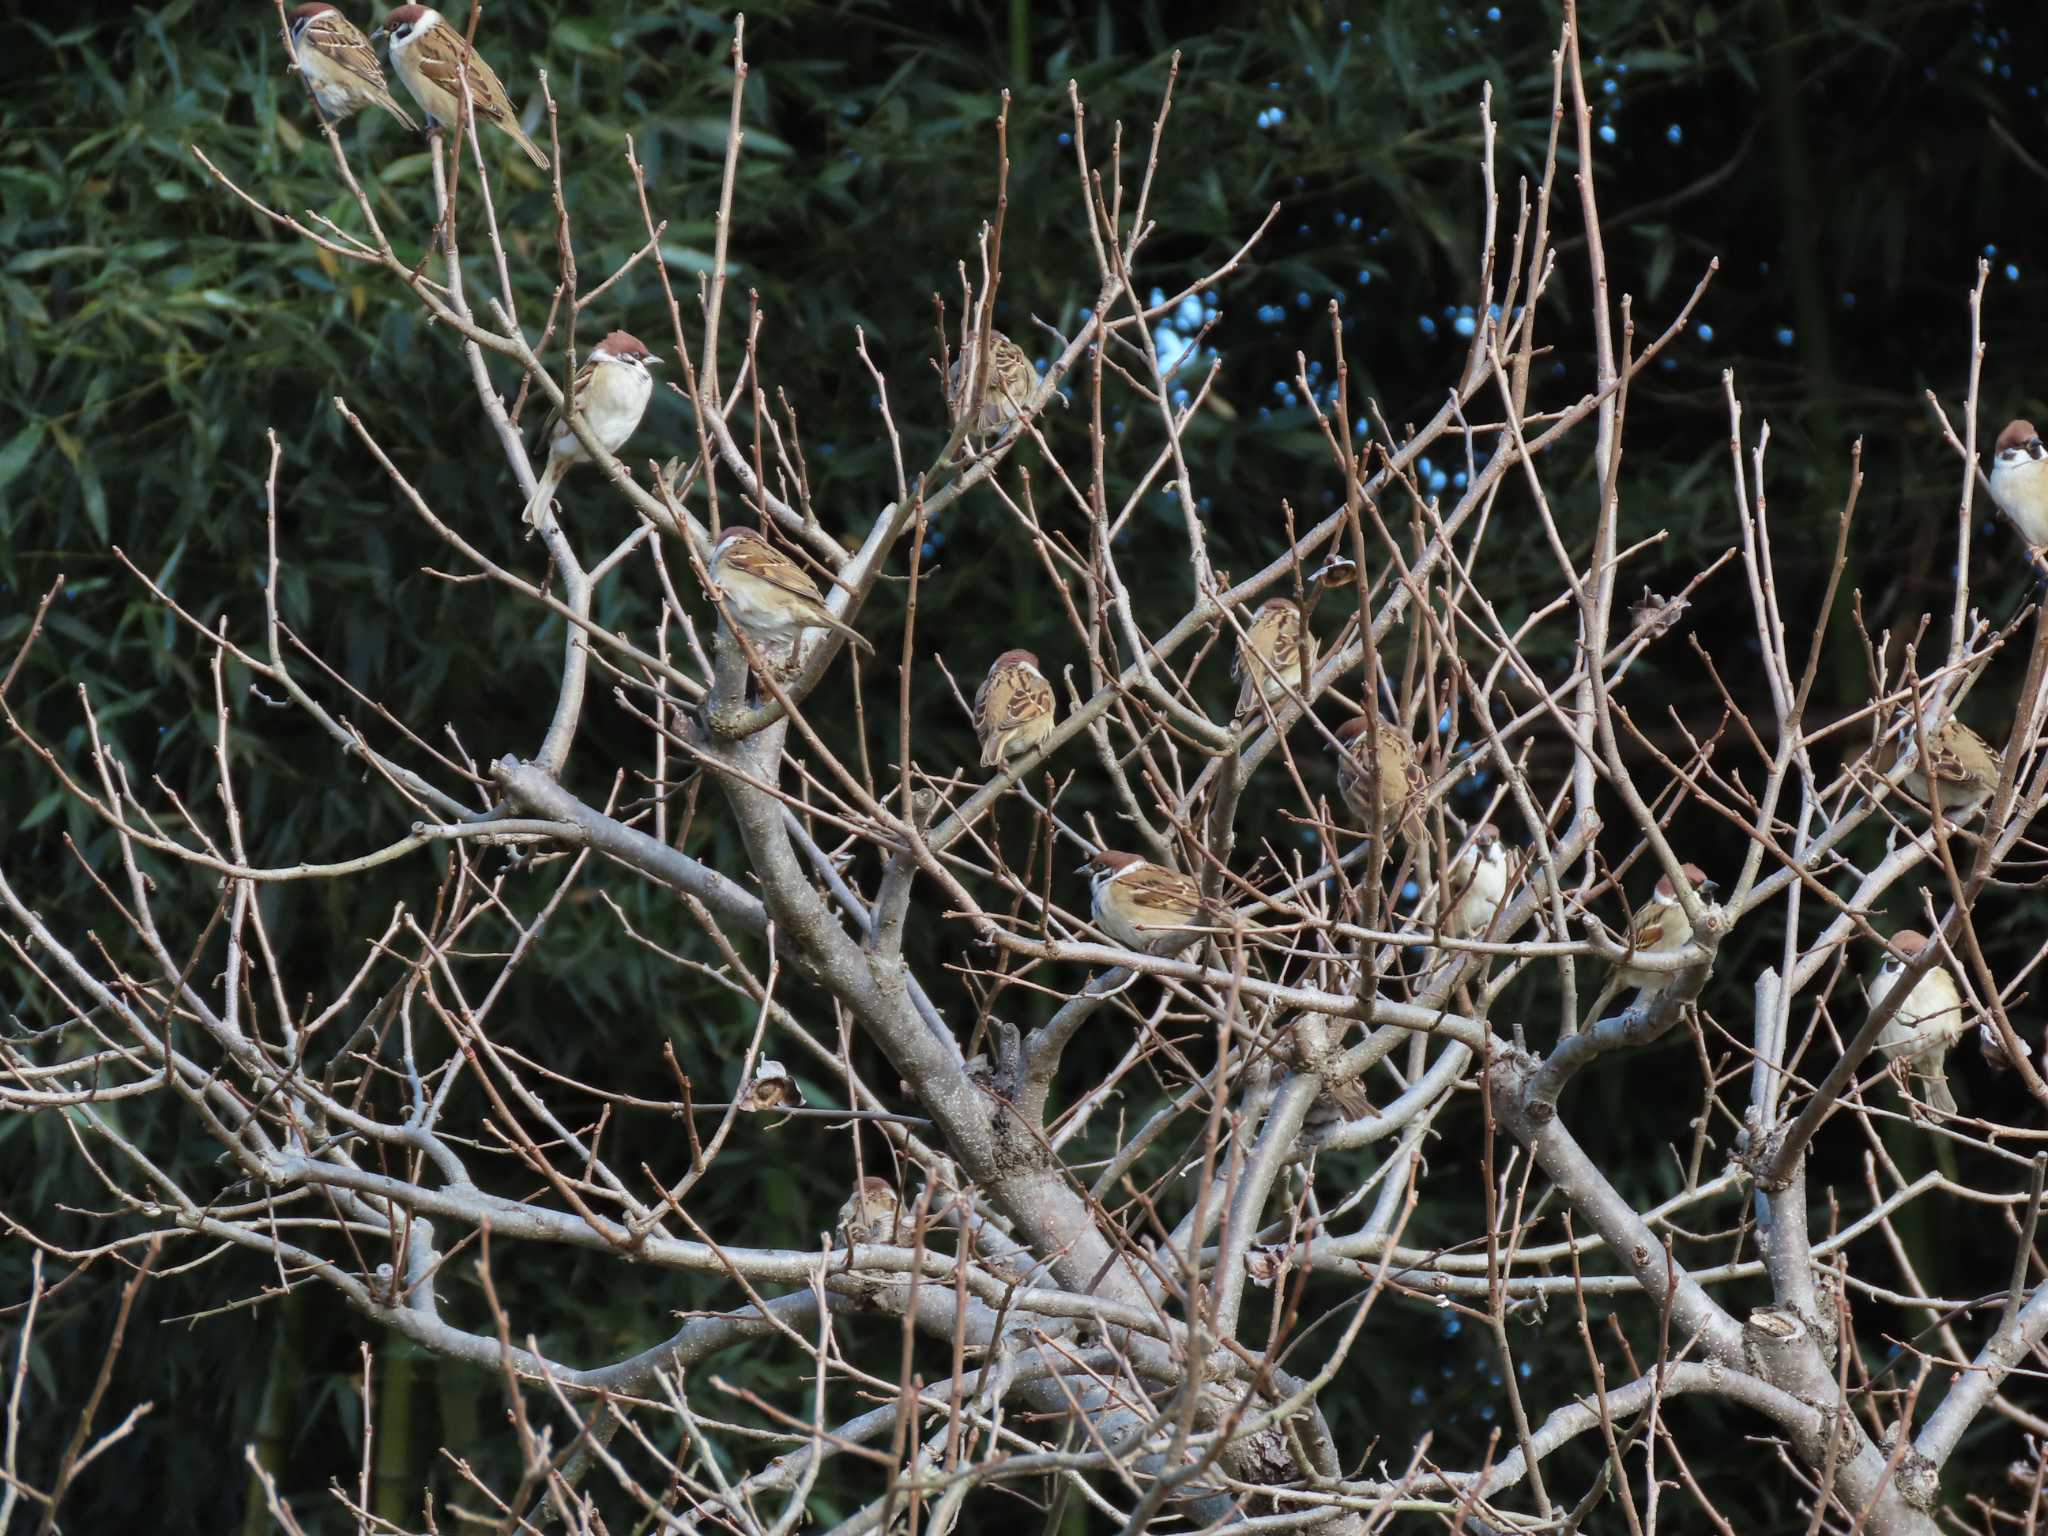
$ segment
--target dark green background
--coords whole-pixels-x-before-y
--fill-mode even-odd
[[[353,683],[434,735],[446,720],[478,758],[534,750],[552,700],[559,631],[497,589],[429,578],[450,562],[344,431],[329,401],[342,392],[439,510],[495,556],[539,576],[536,548],[515,537],[516,487],[481,423],[459,354],[386,279],[328,263],[217,190],[185,148],[196,143],[261,199],[354,224],[263,4],[17,8],[0,40],[0,658],[59,571],[68,584],[12,703],[69,762],[82,762],[81,684],[133,769],[212,805],[208,655],[115,564],[115,544],[205,620],[257,634],[266,427],[281,435],[286,618]],[[1150,281],[1168,289],[1229,251],[1278,198],[1275,230],[1217,300],[1227,420],[1204,414],[1188,439],[1220,566],[1246,571],[1278,547],[1282,498],[1312,515],[1338,490],[1312,420],[1287,388],[1296,348],[1327,358],[1326,300],[1341,301],[1354,383],[1397,426],[1433,412],[1462,355],[1457,311],[1474,300],[1479,82],[1494,81],[1503,194],[1540,169],[1557,16],[1548,6],[1118,6],[1022,0],[1005,7],[766,3],[749,9],[748,135],[732,254],[768,316],[763,369],[799,409],[816,502],[835,528],[861,528],[892,486],[854,327],[886,371],[914,465],[942,440],[931,312],[993,207],[996,92],[1013,92],[1003,326],[1029,338],[1029,314],[1069,329],[1095,288],[1067,133],[1067,79],[1080,81],[1098,158],[1114,120],[1143,136],[1176,46],[1185,58],[1158,191]],[[2044,51],[2033,7],[1625,1],[1587,9],[1588,84],[1614,137],[1598,168],[1612,276],[1653,334],[1718,255],[1700,327],[1631,393],[1624,535],[1671,534],[1624,583],[1672,587],[1735,539],[1720,371],[1734,368],[1751,429],[1771,422],[1771,504],[1787,620],[1803,634],[1825,575],[1853,437],[1868,476],[1850,574],[1874,629],[1947,616],[1958,474],[1922,396],[1960,402],[1976,260],[1990,256],[1984,428],[2043,407]],[[66,1506],[72,1530],[120,1528],[147,1473],[164,1530],[233,1530],[246,1518],[239,1445],[257,1440],[304,1517],[336,1530],[319,1491],[358,1457],[358,1340],[378,1349],[387,1420],[377,1499],[409,1519],[444,1439],[503,1477],[495,1386],[377,1337],[319,1290],[188,1324],[175,1321],[263,1287],[268,1266],[231,1256],[146,1290],[100,1422],[147,1397],[158,1408]],[[585,283],[639,243],[624,137],[634,134],[686,298],[708,253],[727,109],[727,11],[503,0],[488,7],[484,48],[520,97],[544,64],[558,98]],[[622,945],[600,903],[568,904],[497,1028],[565,1070],[661,1094],[660,1039],[699,1084],[723,1084],[749,1020]],[[1359,1369],[1327,1397],[1343,1446],[1398,1456],[1425,1419],[1447,1465],[1482,1456],[1497,1395],[1478,1346],[1390,1300]],[[246,706],[234,766],[258,861],[345,858],[402,833],[407,814],[295,715]],[[499,1280],[521,1326],[579,1365],[637,1350],[718,1291],[551,1250],[502,1255]],[[919,622],[969,685],[995,651],[1061,632],[1055,607],[1026,580],[994,501],[977,495],[940,532]],[[0,748],[0,859],[61,933],[119,939],[66,847],[102,864],[109,842],[24,751]],[[745,1126],[733,1155],[749,1172],[697,1197],[698,1218],[734,1241],[801,1242],[843,1198],[844,1138]],[[1676,1054],[1602,1065],[1565,1103],[1573,1125],[1634,1191],[1663,1192],[1700,1091]],[[322,992],[399,900],[430,907],[441,869],[424,858],[345,885],[265,891],[294,992]],[[49,1303],[38,1332],[28,1472],[45,1477],[98,1360],[122,1277],[103,1264]],[[0,1121],[0,1210],[63,1243],[107,1231],[56,1206],[102,1207],[54,1118]],[[1964,1296],[2002,1283],[2011,1239],[1979,1211],[1908,1222],[1926,1283]],[[1751,1475],[1750,1423],[1689,1402],[1673,1415],[1727,1436],[1693,1468],[1740,1527],[1779,1529],[1790,1484]],[[388,227],[417,252],[430,193],[422,155],[388,119],[345,130]],[[1589,379],[1580,225],[1565,199],[1542,390],[1562,404]],[[503,221],[536,316],[550,284],[552,233],[544,187],[496,142]],[[1418,1237],[1476,1231],[1476,1112],[1450,1115]],[[1639,720],[1671,740],[1662,704],[1704,729],[1719,715],[1703,671],[1675,638],[1631,682]],[[615,762],[644,767],[644,734],[597,696],[570,781],[600,799]],[[1690,621],[1733,678],[1755,680],[1746,601],[1724,574]],[[1485,579],[1506,614],[1551,591],[1550,559],[1517,533],[1492,539]],[[161,1104],[134,1102],[121,1121],[179,1172],[210,1188],[212,1153]],[[1743,1038],[1750,976],[1779,943],[1763,922],[1728,948],[1708,1007]],[[2031,595],[2008,535],[1983,525],[1971,576],[1995,620]],[[920,674],[920,762],[970,761],[971,740],[934,669]],[[1539,1414],[1580,1374],[1566,1317],[1527,1336]],[[596,316],[666,346],[658,288],[644,268]],[[1982,923],[2009,962],[2038,930],[2039,898],[2014,890],[1988,900]],[[1586,522],[1591,431],[1545,465],[1555,504]],[[1838,623],[1822,708],[1865,697],[1860,647]],[[1186,567],[1126,557],[1155,616],[1180,611]],[[635,450],[685,453],[695,441],[674,399],[658,399]],[[1860,1147],[1846,1128],[1822,1139],[1820,1173],[1860,1200]],[[1680,822],[1693,858],[1726,877],[1740,852],[1717,822]],[[865,685],[880,760],[894,737],[892,669],[870,663]],[[638,578],[600,597],[601,624],[640,628],[654,609]],[[1957,1468],[1987,1479],[2018,1442],[1987,1418]],[[734,869],[733,842],[708,796],[692,850]],[[2026,1111],[1971,1061],[1961,1069],[1966,1106]],[[733,1382],[786,1384],[788,1356],[719,1359]],[[1906,1320],[1867,1306],[1857,1317],[1874,1368]],[[682,941],[673,909],[616,886],[649,932]],[[0,1246],[0,1299],[26,1295],[28,1250]],[[660,1167],[673,1126],[649,1121],[618,1133]],[[1991,729],[2018,679],[2015,663],[1973,696]],[[46,1007],[5,967],[0,1006],[34,1023]],[[193,939],[212,905],[206,882],[176,876]],[[1177,552],[1170,508],[1133,533]],[[1053,442],[1078,450],[1085,411],[1053,418]],[[867,620],[887,656],[896,621],[886,595]],[[826,1480],[822,1516],[863,1491]],[[917,939],[932,964],[946,941],[935,921]],[[451,1273],[443,1294],[467,1308],[474,1286]]]

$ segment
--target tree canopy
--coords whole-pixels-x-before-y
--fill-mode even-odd
[[[1155,326],[1162,356],[1196,345],[1216,382],[1184,435],[1216,567],[1245,577],[1346,500],[1316,417],[1336,400],[1331,334],[1341,335],[1355,437],[1398,439],[1438,408],[1485,313],[1474,283],[1487,89],[1504,203],[1544,174],[1560,16],[1550,7],[787,3],[748,11],[750,74],[732,226],[726,378],[755,319],[775,416],[801,423],[808,497],[832,533],[858,535],[898,494],[871,356],[914,465],[930,461],[952,429],[937,360],[1005,188],[1000,326],[1046,365],[1096,301],[1070,90],[1101,153],[1120,130],[1132,177],[1169,77],[1177,84],[1146,262],[1151,303],[1223,264],[1272,208],[1272,225],[1227,279]],[[228,189],[321,226],[360,224],[266,7],[171,3],[110,13],[30,6],[1,24],[0,673],[60,574],[64,584],[5,696],[26,732],[79,774],[93,755],[80,693],[128,762],[196,809],[218,794],[212,654],[192,625],[248,641],[261,626],[270,437],[278,442],[279,611],[296,655],[324,658],[367,732],[392,700],[463,761],[528,750],[547,732],[564,635],[558,618],[480,582],[448,580],[447,546],[405,506],[335,404],[370,420],[396,471],[491,556],[541,572],[455,342],[401,285],[320,252]],[[1925,612],[1941,632],[1955,583],[1961,466],[1927,397],[1957,419],[1972,373],[1970,295],[1984,267],[1981,431],[2048,409],[2026,339],[2041,331],[2042,37],[1999,6],[1614,3],[1582,13],[1611,292],[1629,295],[1638,351],[1717,264],[1684,335],[1631,386],[1621,546],[1656,538],[1624,578],[1669,593],[1736,542],[1725,374],[1769,439],[1772,557],[1786,627],[1804,635],[1837,568],[1838,516],[1857,462],[1864,482],[1839,581],[1894,667]],[[502,1411],[493,1380],[270,1282],[256,1255],[229,1252],[141,1291],[114,1377],[116,1400],[158,1404],[66,1500],[73,1529],[121,1528],[146,1482],[165,1529],[266,1528],[262,1492],[224,1448],[251,1442],[296,1508],[357,1471],[365,1342],[381,1399],[372,1504],[405,1520],[422,1483],[456,1487],[435,1448],[473,1444]],[[721,8],[498,0],[477,36],[523,108],[546,71],[582,272],[611,273],[647,239],[629,155],[669,222],[580,327],[666,333],[657,261],[687,309],[711,268],[727,133],[733,15]],[[702,1098],[731,1090],[755,1008],[619,940],[621,911],[571,899],[556,911],[497,1027],[574,1077],[659,1037]],[[1044,586],[1020,575],[1009,513],[982,491],[926,531],[917,631],[945,663],[913,678],[921,759],[971,765],[978,749],[962,708],[989,657],[1056,624]],[[409,817],[320,729],[243,691],[233,765],[251,864],[342,861],[406,835]],[[1478,1462],[1497,1431],[1491,1343],[1429,1316],[1327,1396],[1334,1431],[1426,1418],[1444,1464]],[[110,830],[16,737],[0,755],[0,866],[54,930],[91,931],[119,851]],[[1578,1116],[1633,1200],[1660,1199],[1699,1133],[1725,1157],[1739,1126],[1697,1127],[1698,1087],[1649,1051],[1578,1085]],[[625,1271],[569,1248],[496,1275],[506,1308],[573,1296],[552,1346],[578,1358],[630,1354],[700,1300],[669,1273]],[[433,908],[444,872],[426,859],[390,864],[346,891],[308,881],[258,891],[283,971],[324,992],[360,964],[364,912]],[[751,1176],[697,1193],[720,1239],[772,1245],[831,1227],[847,1172],[749,1127]],[[4,1211],[53,1242],[86,1242],[105,1197],[56,1116],[8,1116]],[[1645,742],[1672,753],[1764,699],[1763,675],[1718,675],[1676,636],[1632,674]],[[72,1403],[88,1390],[129,1275],[104,1262],[48,1296],[31,1351],[32,1378]],[[422,143],[374,112],[341,130],[374,211],[407,256],[430,256],[433,163]],[[551,181],[487,141],[511,275],[530,314],[548,310],[556,228]],[[1941,1298],[2018,1239],[2008,1211],[1945,1206],[1903,1223],[1920,1283]],[[1493,514],[1522,521],[1489,549],[1488,596],[1512,627],[1555,593],[1556,566],[1523,499]],[[1993,627],[2037,598],[2037,577],[1981,492],[1966,572]],[[1721,1510],[1760,1530],[1793,1520],[1730,1419],[1724,1455],[1690,1468]],[[1126,535],[1173,558],[1125,558],[1139,605],[1186,590],[1178,504],[1154,487]],[[595,688],[567,782],[599,804],[642,726]],[[1814,714],[1847,714],[1871,698],[1871,663],[1846,601],[1829,616]],[[1732,563],[1696,591],[1683,625],[1716,657],[1754,648],[1747,594]],[[2009,976],[2034,954],[2041,906],[2022,872],[1976,918],[1991,969]],[[1766,924],[1733,935],[1700,1007],[1739,1013],[1785,937]],[[1545,466],[1560,520],[1591,530],[1601,476],[1589,438]],[[709,800],[672,826],[679,849],[717,869],[745,863],[739,835]],[[1557,202],[1555,305],[1583,313],[1585,221],[1573,195]],[[1702,866],[1732,869],[1748,845],[1741,829],[1684,806],[1670,832]],[[697,451],[685,398],[657,389],[633,464]],[[23,950],[0,958],[0,1010],[29,1032],[57,1022]],[[116,1102],[107,1112],[174,1173],[218,1152]],[[1588,326],[1548,330],[1538,366],[1575,394],[1598,372]],[[1980,1177],[1981,1153],[1887,1135],[1905,1176]],[[1476,1147],[1440,1148],[1471,1167],[1464,1210],[1428,1211],[1410,1242],[1453,1241],[1488,1194]],[[2019,709],[2020,666],[1988,674],[1962,711],[1987,730]],[[647,632],[659,595],[625,585],[599,592],[596,627]],[[2038,1128],[2021,1083],[1968,1069],[1973,1107]],[[1959,1458],[1986,1489],[2015,1452],[2009,1424],[1984,1421]],[[908,934],[905,960],[940,976],[969,936],[941,922]],[[907,623],[900,583],[882,583],[861,624],[886,659]],[[1924,1343],[1924,1310],[1863,1297],[1867,1335]],[[1413,467],[1423,492],[1455,499],[1478,463],[1435,451]],[[1089,402],[1077,391],[1039,423],[1051,447],[1082,451]],[[623,918],[658,943],[680,932],[647,891],[621,895]],[[1862,1190],[1864,1149],[1820,1143],[1816,1176]],[[894,722],[897,678],[882,664],[856,672],[861,705]],[[31,1245],[0,1244],[0,1303],[30,1294]],[[787,1364],[736,1353],[717,1367],[736,1389],[771,1385]],[[1050,468],[1028,448],[1003,473],[1011,495],[1054,492]],[[1081,777],[1063,813],[1116,815],[1108,787]],[[1028,1029],[1060,1004],[1020,986],[1001,1005]],[[1537,1374],[1584,1345],[1548,1332],[1525,1347]],[[852,685],[823,729],[842,751],[857,739]],[[1563,673],[1573,647],[1546,632],[1526,659]],[[1107,1072],[1122,1047],[1084,1038],[1068,1059]],[[827,1475],[815,1498],[828,1522],[854,1497]],[[1200,687],[1227,719],[1229,691],[1214,665]],[[1114,460],[1110,487],[1128,494],[1145,466]],[[580,494],[563,519],[624,516]],[[1720,1072],[1748,1070],[1707,1033]],[[1008,92],[1005,178],[994,126]],[[508,399],[521,371],[493,360]]]

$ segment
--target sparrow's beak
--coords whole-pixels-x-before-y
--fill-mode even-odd
[[[1718,881],[1710,878],[1701,884],[1699,891],[1702,896],[1712,896],[1718,893],[1720,886]]]
[[[1095,865],[1092,857],[1076,868],[1073,873],[1084,875],[1091,875],[1094,871]]]
[[[388,29],[381,24],[368,35],[368,40],[374,44],[386,38]]]

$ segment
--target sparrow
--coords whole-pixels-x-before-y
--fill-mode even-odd
[[[431,7],[407,3],[392,10],[374,36],[388,36],[393,66],[432,124],[451,127],[462,122],[462,95],[459,77],[466,74],[473,111],[478,120],[492,122],[515,141],[538,168],[548,170],[550,159],[522,130],[506,90],[487,62],[470,47],[464,36]]]
[[[2005,427],[1997,440],[1989,484],[1993,499],[2031,547],[2048,546],[2048,451],[2031,421],[2014,420]]]
[[[1054,730],[1057,700],[1032,651],[1014,648],[996,657],[974,701],[974,727],[981,746],[981,767],[1000,768],[1037,747]]]
[[[649,366],[658,366],[661,360],[628,332],[614,330],[590,350],[572,382],[569,400],[607,451],[616,455],[639,425],[654,388]],[[561,405],[550,410],[541,435],[548,448],[548,460],[523,519],[536,527],[561,480],[577,464],[590,461],[583,445],[564,419]]]
[[[1423,777],[1410,742],[1398,726],[1381,718],[1376,733],[1365,715],[1347,720],[1334,732],[1342,748],[1338,758],[1338,784],[1343,801],[1359,822],[1384,834],[1397,823],[1410,820],[1410,808],[1423,787]],[[1366,763],[1367,751],[1373,749],[1376,763]]]
[[[1947,1084],[1944,1068],[1947,1052],[1966,1030],[1967,1016],[1961,995],[1953,976],[1938,962],[1923,975],[1880,1032],[1876,1047],[1901,1068],[1910,1098],[1915,1084],[1923,1090],[1926,1103],[1944,1114],[1957,1114],[1957,1106]],[[1894,933],[1891,943],[1897,954],[1888,955],[1868,991],[1872,1011],[1883,1005],[1909,964],[1930,943],[1924,934],[1908,929]]]
[[[1504,898],[1508,879],[1508,851],[1495,824],[1483,823],[1474,830],[1471,840],[1452,862],[1444,884],[1450,897],[1443,925],[1443,934],[1455,938],[1471,938],[1487,932]]]
[[[1899,712],[1896,729],[1881,743],[1875,760],[1879,771],[1887,776],[1907,753],[1909,740],[1917,746],[1914,760],[1899,784],[1913,799],[1931,805],[1928,770],[1931,761],[1933,782],[1940,789],[1940,806],[1946,820],[1959,821],[1970,818],[1994,794],[2003,770],[2002,758],[1977,733],[1951,717],[1935,730],[1930,750],[1923,733],[1913,727],[1908,711]]]
[[[1257,713],[1261,696],[1270,706],[1284,702],[1290,690],[1305,694],[1315,663],[1314,635],[1305,631],[1302,612],[1292,599],[1275,595],[1259,607],[1240,640],[1232,674],[1241,684],[1236,710],[1238,718]]]
[[[1039,389],[1040,377],[1030,357],[1002,332],[991,330],[989,359],[978,411],[969,430],[979,436],[994,435],[1023,417],[1025,407]],[[970,341],[953,363],[948,376],[948,404],[955,423],[970,415],[965,395],[973,376],[978,344]]]
[[[1355,1078],[1342,1083],[1326,1082],[1323,1097],[1339,1121],[1360,1118],[1373,1108],[1363,1081]],[[1301,1021],[1297,1018],[1282,1028],[1273,1045],[1272,1054],[1277,1064],[1295,1071],[1320,1071],[1320,1064],[1305,1060],[1300,1035]]]
[[[884,1179],[872,1175],[862,1178],[858,1186],[842,1207],[838,1216],[837,1229],[849,1247],[859,1243],[894,1242],[896,1237],[900,1204],[895,1189]]]
[[[1633,627],[1640,632],[1645,640],[1653,640],[1662,636],[1677,624],[1691,605],[1690,600],[1682,597],[1668,599],[1652,591],[1646,584],[1640,599],[1629,607],[1629,616]]]
[[[1155,956],[1176,957],[1198,942],[1202,934],[1188,930],[1206,927],[1207,909],[1193,878],[1128,852],[1101,850],[1078,868],[1091,879],[1093,923],[1121,947]]]
[[[418,132],[418,123],[394,101],[374,48],[367,37],[331,3],[300,4],[289,13],[285,40],[287,54],[307,81],[322,112],[336,120],[346,120],[367,107],[379,105],[412,131]]]
[[[863,636],[830,613],[814,583],[801,567],[752,528],[735,524],[726,526],[714,547],[709,573],[725,600],[727,612],[754,643],[794,647],[808,629],[829,629],[840,633],[865,650],[873,649]]]
[[[1651,903],[1634,916],[1626,942],[1630,954],[1668,954],[1681,950],[1693,941],[1693,929],[1670,876],[1665,874],[1656,882]],[[1632,988],[1638,991],[1638,1002],[1653,998],[1668,988],[1679,973],[1670,969],[1653,970],[1632,965],[1625,959],[1613,970],[1588,1016],[1598,1019],[1609,1002],[1623,991]],[[1681,865],[1682,874],[1700,898],[1710,897],[1719,885],[1692,863]]]

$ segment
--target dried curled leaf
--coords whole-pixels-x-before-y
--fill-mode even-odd
[[[1342,554],[1332,553],[1313,574],[1310,579],[1326,589],[1349,587],[1355,584],[1357,579],[1357,568],[1355,562]]]
[[[788,1070],[781,1062],[771,1059],[763,1059],[739,1095],[740,1108],[755,1113],[778,1109],[803,1107],[805,1100]]]
[[[1244,1262],[1248,1278],[1260,1288],[1270,1288],[1288,1268],[1288,1249],[1281,1245],[1253,1246],[1247,1251]]]

